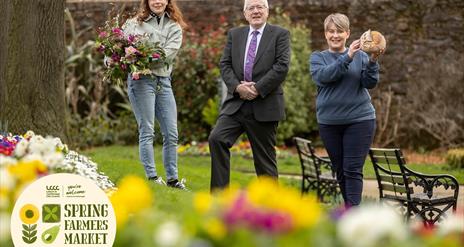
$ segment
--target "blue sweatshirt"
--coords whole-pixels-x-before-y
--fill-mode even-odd
[[[352,60],[348,55],[348,49],[342,53],[335,53],[328,50],[320,52],[312,52],[310,59],[310,70],[313,80],[317,86],[317,96],[316,103],[318,123],[323,124],[334,125],[349,124],[366,120],[375,119],[375,110],[371,102],[371,98],[367,90],[375,87],[379,80],[379,66],[377,62],[373,63],[369,61],[369,57],[365,52],[361,51],[356,52]]]

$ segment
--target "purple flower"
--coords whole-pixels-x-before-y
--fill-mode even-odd
[[[113,53],[111,57],[111,59],[115,62],[119,62],[121,58],[117,53]]]
[[[127,71],[127,65],[123,63],[121,63],[120,66],[121,69],[125,71],[126,69]]]
[[[132,44],[135,40],[135,36],[131,34],[131,35],[128,36],[128,40],[130,44],[131,43]]]
[[[103,53],[105,51],[106,47],[102,44],[103,45],[100,45],[97,49],[98,52]]]

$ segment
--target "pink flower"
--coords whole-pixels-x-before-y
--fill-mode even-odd
[[[106,38],[108,35],[109,34],[105,31],[103,31],[99,33],[99,38]]]
[[[123,36],[124,35],[122,29],[118,28],[113,28],[112,30],[113,34],[116,34],[118,36]]]
[[[137,49],[132,46],[128,46],[130,47],[126,47],[125,50],[126,56],[129,55],[138,54],[139,52]]]
[[[159,59],[160,58],[160,54],[156,53],[153,53],[152,56],[153,59]]]
[[[121,69],[125,71],[126,69],[127,71],[127,65],[123,63],[121,63],[120,66]]]
[[[140,78],[140,73],[138,72],[133,72],[132,75],[132,79],[135,80],[139,80]]]

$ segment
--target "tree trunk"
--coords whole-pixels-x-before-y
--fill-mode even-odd
[[[10,0],[6,1],[2,0],[0,4],[2,11],[0,18],[0,29],[1,33],[0,44],[0,130],[21,134],[28,130],[33,130],[36,134],[57,136],[65,139],[66,130],[65,117],[66,106],[65,101],[64,64],[65,41],[64,36],[64,16],[65,0]]]

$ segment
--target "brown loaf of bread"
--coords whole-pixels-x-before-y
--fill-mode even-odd
[[[361,35],[360,41],[360,45],[362,50],[368,53],[376,53],[380,51],[381,50],[385,50],[386,46],[386,41],[384,37],[380,32],[368,30]]]

